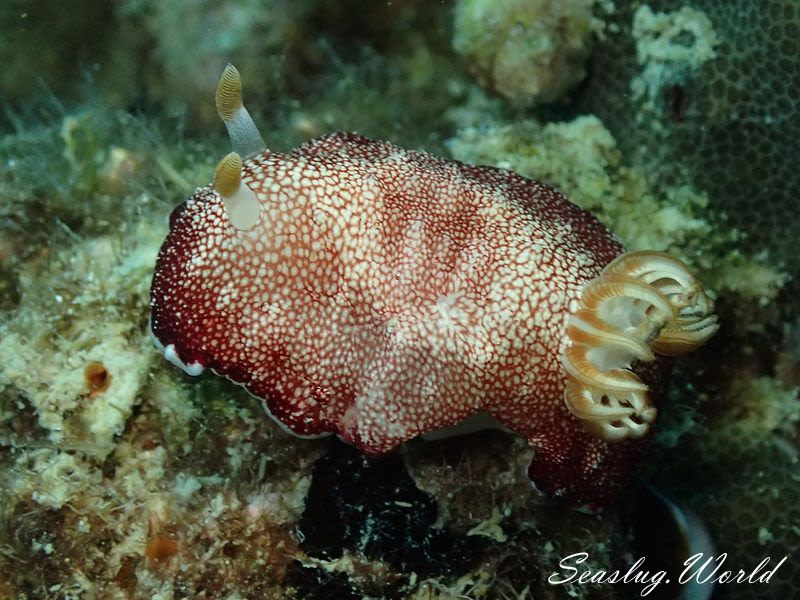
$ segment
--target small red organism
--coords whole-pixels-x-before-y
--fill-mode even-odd
[[[166,535],[154,535],[148,539],[145,551],[145,554],[148,560],[148,564],[153,567],[163,563],[178,553],[178,544],[176,540]]]
[[[299,436],[335,433],[367,453],[384,453],[416,435],[454,424],[479,411],[526,437],[536,453],[528,473],[540,489],[578,504],[607,505],[632,474],[656,412],[649,390],[662,379],[664,361],[654,354],[677,354],[703,344],[718,328],[709,300],[682,263],[660,253],[630,253],[593,217],[552,188],[498,168],[472,166],[343,132],[314,139],[286,155],[268,151],[242,103],[239,74],[229,65],[220,82],[216,103],[236,149],[218,164],[213,186],[202,188],[172,213],[169,233],[158,258],[151,291],[151,332],[167,358],[194,376],[208,368],[235,381],[260,398],[277,421]]]

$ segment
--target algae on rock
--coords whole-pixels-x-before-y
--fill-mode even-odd
[[[522,107],[558,100],[586,76],[585,64],[590,54],[594,35],[603,30],[603,22],[592,12],[598,0],[501,0],[497,1],[477,0],[457,0],[454,9],[454,26],[453,46],[457,53],[463,56],[469,68],[483,85],[498,92],[514,105]]]

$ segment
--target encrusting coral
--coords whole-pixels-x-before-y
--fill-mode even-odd
[[[800,235],[795,217],[800,189],[800,178],[796,166],[800,160],[800,111],[796,100],[800,82],[798,33],[800,29],[800,6],[794,0],[736,1],[699,0],[688,5],[680,0],[665,0],[654,4],[619,3],[593,53],[590,79],[580,93],[579,108],[598,116],[613,133],[626,157],[672,182],[686,182],[708,194],[711,208],[728,219],[718,223],[741,231],[740,247],[750,258],[769,251],[768,262],[795,274],[800,268],[794,242]]]

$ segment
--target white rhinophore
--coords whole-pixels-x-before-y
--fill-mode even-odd
[[[225,123],[234,152],[245,158],[262,152],[266,149],[266,145],[247,109],[243,106],[241,90],[241,78],[237,69],[229,63],[220,78],[216,91],[215,99],[217,111],[219,115]]]
[[[214,178],[214,187],[223,200],[228,218],[234,228],[245,231],[254,227],[258,222],[260,214],[260,205],[255,194],[246,183],[242,181],[242,160],[238,153],[232,151],[221,160],[216,168]]]

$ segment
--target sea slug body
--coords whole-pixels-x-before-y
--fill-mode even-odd
[[[467,165],[343,132],[314,139],[287,154],[267,151],[241,101],[239,74],[229,65],[219,84],[217,103],[236,150],[219,162],[213,186],[201,188],[171,215],[169,233],[158,258],[151,291],[151,331],[167,358],[194,376],[208,368],[235,381],[262,400],[274,418],[293,433],[305,436],[334,433],[368,453],[381,454],[416,436],[484,412],[527,439],[536,452],[529,473],[539,488],[577,504],[607,505],[632,474],[656,411],[649,394],[665,362],[655,354],[677,354],[702,344],[717,328],[709,300],[682,263],[659,253],[630,253],[595,219],[552,188],[500,169]]]

